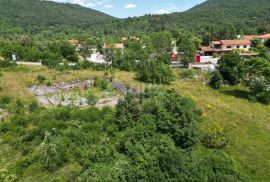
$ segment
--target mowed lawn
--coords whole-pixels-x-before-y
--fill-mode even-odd
[[[203,84],[203,79],[199,77],[193,80],[184,80],[177,77],[175,81],[172,85],[164,85],[161,87],[169,88],[173,88],[182,95],[192,98],[203,112],[203,117],[204,121],[202,124],[203,129],[205,130],[214,125],[228,130],[230,139],[230,144],[225,149],[234,159],[239,170],[250,177],[254,181],[263,181],[268,182],[270,178],[270,106],[266,106],[258,103],[251,102],[246,98],[248,93],[244,88],[238,87],[229,87],[223,88],[219,91],[214,90]],[[35,83],[36,75],[44,75],[48,81],[52,83],[62,81],[82,79],[89,79],[94,77],[103,75],[103,72],[85,70],[81,71],[71,71],[64,73],[58,72],[41,67],[28,67],[25,71],[9,72],[4,72],[1,78],[1,85],[3,89],[0,93],[0,95],[8,95],[28,101],[35,98],[27,90],[27,86]],[[115,79],[140,89],[151,86],[135,81],[135,74],[128,72],[122,72],[118,71],[116,75]]]

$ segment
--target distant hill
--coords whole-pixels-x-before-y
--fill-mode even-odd
[[[39,28],[41,27],[45,29],[49,26],[68,26],[84,28],[103,23],[106,21],[115,19],[115,18],[98,11],[80,6],[72,4],[58,3],[49,1],[33,0],[0,0],[0,20],[2,24],[5,23],[11,26],[18,26],[24,29],[33,29],[33,27]]]
[[[223,35],[227,38],[237,34],[253,34],[266,32],[270,32],[270,0],[209,0],[184,12],[161,15],[147,15],[140,17],[122,19],[118,19],[92,9],[82,7],[78,5],[36,0],[0,0],[0,34],[5,36],[25,33],[36,34],[49,29],[52,33],[64,33],[65,35],[76,34],[92,34],[101,36],[104,35],[133,35],[141,33],[156,32],[166,30],[173,31],[182,29],[194,32],[198,34],[211,35],[208,39],[212,39],[213,35]],[[217,36],[214,38],[220,38]]]
[[[110,27],[117,27],[117,31],[121,30],[125,33],[147,32],[167,30],[176,30],[182,28],[195,32],[199,33],[203,28],[208,27],[212,25],[218,27],[225,27],[229,28],[233,27],[239,32],[244,31],[247,33],[257,33],[258,28],[262,27],[267,27],[270,32],[270,0],[209,0],[188,10],[184,12],[161,15],[146,15],[141,17],[135,18],[130,18],[122,20],[118,20],[111,24],[107,24],[106,31],[110,30],[114,31],[116,29]]]

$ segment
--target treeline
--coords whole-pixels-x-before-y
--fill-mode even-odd
[[[60,62],[64,59],[71,62],[78,62],[78,56],[76,50],[76,46],[75,46],[71,44],[67,41],[56,41],[38,42],[34,41],[31,36],[23,35],[24,36],[20,36],[19,40],[15,41],[11,41],[5,40],[0,41],[0,53],[6,60],[10,60],[12,59],[12,55],[15,55],[17,60],[22,61],[38,62],[42,61],[46,63],[54,61],[55,63],[59,63]]]
[[[114,20],[104,25],[100,25],[99,29],[106,35],[113,34],[132,35],[140,33],[158,32],[166,30],[171,31],[180,30],[178,29],[188,30],[202,36],[205,44],[214,39],[231,39],[236,37],[236,35],[251,34],[260,34],[270,32],[270,26],[269,21],[270,17],[269,10],[270,4],[268,0],[242,0],[238,1],[232,0],[227,1],[223,0],[209,0],[186,12],[161,15],[149,15],[133,18],[129,18],[122,20]]]
[[[1,19],[0,30],[0,35],[11,38],[27,33],[41,38],[69,38],[78,35],[97,36],[97,37],[113,35],[124,36],[128,36],[141,35],[147,33],[166,31],[172,32],[182,30],[187,30],[202,36],[204,45],[215,39],[229,39],[234,38],[238,35],[249,34],[260,34],[270,32],[270,26],[269,22],[270,16],[269,10],[270,4],[268,0],[242,0],[238,1],[232,0],[227,1],[223,0],[209,0],[185,12],[162,15],[147,15],[140,17],[121,19],[116,19],[102,13],[75,5],[57,3],[32,0],[26,0],[20,1],[18,0],[8,1],[0,0],[1,9],[0,14]]]

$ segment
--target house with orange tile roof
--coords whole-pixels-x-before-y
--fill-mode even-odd
[[[122,43],[111,44],[107,44],[105,43],[103,47],[105,49],[113,48],[114,49],[124,49],[124,44]]]
[[[125,48],[123,43],[109,44],[104,43],[103,48],[104,49],[120,49],[123,56],[124,52],[124,48]]]
[[[140,39],[141,38],[134,36],[130,36],[132,37],[123,37],[120,39],[124,41],[131,40],[135,40],[139,41]]]
[[[270,40],[270,32],[269,34],[259,35],[251,35],[243,36],[244,39],[252,40],[251,41],[255,39],[259,39],[262,43],[266,42],[269,38]]]
[[[201,51],[206,55],[211,55],[214,53],[220,54],[224,54],[228,52],[231,52],[237,49],[247,51],[251,48],[251,41],[248,39],[243,39],[241,40],[228,40],[212,41],[209,46],[205,47],[201,47]]]

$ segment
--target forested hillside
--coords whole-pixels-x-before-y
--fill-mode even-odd
[[[27,33],[35,35],[48,30],[54,33],[63,33],[66,35],[75,34],[79,35],[83,34],[104,35],[131,35],[152,32],[157,32],[167,30],[174,32],[182,29],[199,34],[207,39],[232,38],[238,34],[254,34],[268,32],[270,31],[270,0],[209,0],[185,12],[162,15],[147,15],[140,17],[121,19],[117,19],[103,13],[76,5],[34,0],[9,0],[11,1],[0,0],[0,33],[3,35],[11,35]],[[51,36],[49,32],[44,36]]]
[[[78,5],[59,3],[49,1],[31,0],[0,0],[0,22],[1,32],[5,32],[9,33],[11,30],[11,33],[16,32],[30,32],[32,35],[43,30],[47,30],[58,27],[62,27],[65,26],[69,29],[76,28],[82,28],[86,27],[90,28],[95,25],[105,22],[103,21],[114,19],[114,18],[110,16],[100,12],[87,8],[82,7]],[[58,29],[60,31],[65,29]]]
[[[119,29],[126,33],[130,33],[132,34],[140,32],[147,32],[169,30],[177,30],[181,28],[198,33],[204,33],[207,31],[214,34],[220,33],[224,35],[234,33],[262,33],[270,30],[270,0],[209,0],[185,12],[168,14],[169,15],[148,15],[136,18],[131,18],[116,21],[112,24],[107,24],[105,30],[106,33],[110,32],[111,33],[119,32]],[[112,28],[114,27],[118,27],[118,29]]]

